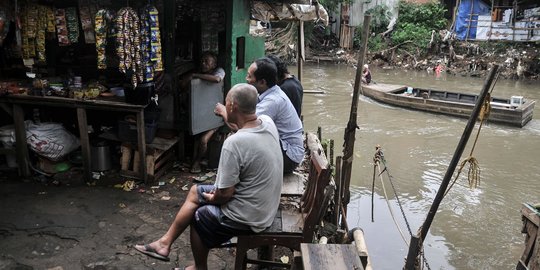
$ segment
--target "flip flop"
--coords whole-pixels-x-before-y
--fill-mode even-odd
[[[134,246],[135,249],[140,252],[150,257],[164,261],[168,261],[170,260],[169,257],[159,254],[156,250],[147,244],[145,244],[142,246],[138,245]]]

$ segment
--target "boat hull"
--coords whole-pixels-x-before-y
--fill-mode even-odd
[[[478,97],[477,95],[434,90],[430,89],[422,89],[416,88],[407,90],[408,87],[402,85],[380,84],[371,84],[369,85],[362,85],[362,94],[379,102],[406,108],[434,113],[442,114],[466,118],[470,117]],[[509,99],[492,98],[492,107],[488,118],[488,122],[492,122],[519,127],[523,127],[532,119],[535,100],[525,100],[520,106],[511,106]]]

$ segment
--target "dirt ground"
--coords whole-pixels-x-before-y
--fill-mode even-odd
[[[12,173],[0,172],[0,248],[0,269],[47,269],[52,270],[75,269],[167,269],[186,266],[193,263],[189,238],[189,230],[183,233],[174,244],[170,256],[171,262],[164,262],[145,256],[133,249],[134,244],[147,243],[160,237],[167,229],[184,199],[188,190],[194,183],[192,178],[196,175],[188,174],[185,166],[177,166],[152,187],[141,185],[128,192],[113,185],[127,181],[115,174],[100,178],[93,186],[83,183],[80,176],[75,172],[57,178],[55,182],[39,180],[39,178],[19,179]],[[234,269],[234,249],[216,249],[211,251],[209,262],[209,269]],[[206,182],[213,183],[211,176]]]

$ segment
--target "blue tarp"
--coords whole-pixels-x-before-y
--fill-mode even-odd
[[[472,39],[476,39],[476,34],[478,15],[489,15],[491,11],[491,7],[480,0],[461,0],[458,9],[455,25],[455,30],[458,40]],[[470,16],[471,13],[476,15]]]

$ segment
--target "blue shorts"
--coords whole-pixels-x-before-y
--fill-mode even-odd
[[[206,204],[206,201],[202,195],[203,191],[207,193],[215,190],[215,186],[211,185],[198,185],[197,188],[198,198],[200,205],[194,215],[191,225],[194,227],[202,241],[207,248],[215,248],[226,242],[234,236],[252,234],[254,233],[248,225],[239,223],[230,219],[224,215],[219,205]]]

